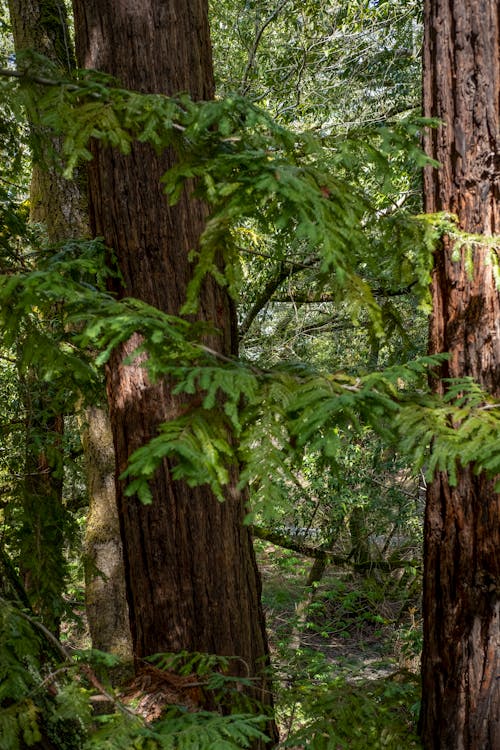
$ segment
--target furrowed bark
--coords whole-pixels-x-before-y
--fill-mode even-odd
[[[425,532],[423,692],[421,731],[426,750],[493,750],[500,745],[500,497],[494,490],[494,482],[474,474],[473,467],[459,468],[457,485],[452,487],[446,474],[439,473],[428,486]],[[425,135],[426,153],[441,162],[441,169],[426,168],[424,179],[426,212],[447,211],[457,214],[462,230],[487,236],[500,234],[500,183],[499,118],[500,64],[499,9],[497,0],[425,0],[424,115],[441,118],[443,124]],[[441,367],[433,384],[439,393],[447,387],[441,378],[471,376],[493,395],[500,396],[500,298],[488,249],[479,245],[473,249],[473,274],[467,272],[465,250],[455,262],[451,241],[446,237],[436,253],[432,286],[433,312],[430,324],[430,353],[449,352],[451,357]]]
[[[244,501],[233,482],[222,504],[205,487],[190,489],[184,482],[172,481],[169,464],[165,461],[150,483],[154,502],[146,507],[135,497],[124,496],[125,482],[117,481],[117,494],[123,545],[132,637],[138,669],[143,658],[157,652],[188,650],[235,656],[234,673],[257,677],[257,689],[251,692],[270,708],[269,682],[262,672],[269,660],[260,597],[260,583],[249,530],[243,525]],[[117,296],[134,296],[169,313],[179,314],[192,270],[186,255],[196,246],[206,218],[206,208],[185,191],[176,207],[169,206],[161,190],[160,178],[174,161],[169,151],[157,155],[149,146],[136,143],[127,157],[95,142],[89,169],[89,186],[92,228],[116,254],[123,282],[112,287]],[[110,73],[124,86],[135,91],[171,94],[188,91],[193,98],[206,99],[213,96],[212,64],[206,2],[198,0],[193,3],[125,0],[106,5],[96,0],[74,1],[78,64]],[[156,435],[160,424],[176,415],[188,405],[187,399],[174,396],[165,381],[152,385],[140,363],[124,364],[141,339],[135,337],[113,353],[106,375],[116,457],[117,477],[125,470],[130,454]],[[234,311],[226,292],[209,279],[201,292],[199,318],[212,321],[220,332],[207,343],[225,356],[236,351]]]

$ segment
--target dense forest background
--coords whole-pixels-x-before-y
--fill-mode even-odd
[[[499,473],[496,360],[498,199],[494,159],[484,162],[478,179],[465,156],[483,137],[455,105],[452,197],[431,177],[446,160],[442,121],[447,121],[447,100],[431,73],[441,51],[431,32],[438,3],[407,0],[217,2],[206,4],[149,3],[151,15],[127,2],[123,14],[95,3],[11,0],[1,4],[0,75],[0,316],[0,746],[1,750],[107,748],[403,748],[494,748],[499,737],[496,727],[498,647],[498,496],[493,478]],[[453,12],[468,28],[467,40],[489,38],[467,69],[480,82],[487,48],[496,62],[483,105],[490,132],[498,122],[498,26],[455,1]],[[468,208],[477,183],[481,199],[470,222]],[[463,675],[470,677],[465,709],[461,702]],[[445,322],[463,303],[463,322]],[[498,142],[487,145],[498,161]],[[431,89],[445,104],[433,105]]]

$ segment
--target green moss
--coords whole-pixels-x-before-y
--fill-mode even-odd
[[[69,35],[68,26],[68,21],[66,8],[64,3],[57,0],[47,0],[40,5],[40,26],[50,40],[52,51],[47,55],[52,58],[55,56],[54,62],[61,64],[65,69],[70,70],[76,68],[76,62],[71,39]]]

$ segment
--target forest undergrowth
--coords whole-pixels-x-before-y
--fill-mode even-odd
[[[418,572],[398,570],[390,574],[373,570],[362,574],[347,568],[327,566],[319,583],[312,587],[306,585],[312,564],[311,559],[269,544],[256,542],[257,553],[263,581],[263,595],[270,645],[276,676],[278,715],[282,743],[287,746],[292,735],[300,735],[302,725],[305,739],[315,723],[312,714],[316,714],[318,724],[313,747],[319,747],[318,738],[323,731],[325,748],[404,748],[420,747],[416,734],[419,704],[419,679],[421,638]]]
[[[263,585],[262,595],[270,643],[271,673],[280,750],[398,750],[421,747],[416,734],[420,702],[419,656],[421,648],[419,600],[420,573],[414,547],[405,550],[411,559],[404,564],[401,547],[393,552],[398,558],[394,567],[389,559],[373,559],[368,568],[362,563],[324,566],[319,576],[316,559],[256,538],[255,547]],[[93,650],[85,613],[83,576],[79,565],[74,564],[59,641],[31,616],[14,609],[3,612],[3,636],[14,670],[2,687],[11,697],[1,713],[0,750],[23,750],[28,747],[70,750],[141,750],[162,747],[174,750],[248,748],[256,734],[265,731],[262,714],[253,724],[240,692],[241,678],[230,677],[231,658],[196,653],[160,654],[145,661],[137,671],[104,652]],[[210,711],[199,710],[208,695],[212,696]],[[240,699],[239,708],[226,712],[237,694]],[[19,712],[32,706],[33,716]],[[25,667],[29,663],[33,668],[28,677]],[[309,552],[320,542],[309,543]]]

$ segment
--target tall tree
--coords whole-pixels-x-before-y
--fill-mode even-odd
[[[61,402],[56,397],[57,386],[44,382],[41,374],[34,365],[25,372],[21,366],[21,383],[26,419],[26,442],[25,479],[23,495],[23,523],[20,553],[21,566],[25,586],[34,606],[49,627],[56,630],[62,610],[62,595],[66,573],[61,529],[65,524],[66,511],[63,501],[63,442],[64,422]],[[34,160],[30,188],[30,220],[45,225],[50,242],[55,242],[80,234],[85,221],[79,188],[76,182],[66,182],[52,155],[58,150],[61,140],[31,126],[33,140],[37,145],[38,154]],[[68,71],[73,65],[74,56],[69,38],[64,5],[56,0],[8,0],[16,54],[30,51],[45,56],[62,70]],[[60,333],[59,312],[54,308],[42,325]],[[24,360],[22,349],[26,342],[21,338],[19,360]]]
[[[471,376],[496,397],[500,396],[500,296],[486,237],[500,233],[500,145],[499,130],[500,50],[498,0],[425,0],[424,115],[440,118],[440,126],[426,135],[426,152],[441,163],[441,168],[425,170],[425,206],[427,212],[448,211],[458,216],[461,229],[485,237],[473,243],[473,269],[469,267],[466,247],[456,256],[453,239],[446,237],[436,254],[432,285],[433,313],[430,325],[430,353],[449,352],[449,359],[442,367],[435,385],[441,393],[447,388],[443,378]],[[423,689],[421,728],[425,748],[444,750],[491,750],[500,747],[500,588],[500,495],[495,492],[494,482],[474,473],[474,467],[458,467],[458,482],[452,487],[448,475],[441,473],[429,484],[425,525],[425,555]]]
[[[50,387],[32,366],[25,380],[27,426],[26,473],[24,499],[24,530],[20,553],[27,589],[49,624],[56,624],[64,584],[65,566],[61,528],[64,524],[62,435],[64,428],[63,404],[55,399]],[[130,658],[130,637],[123,576],[123,566],[114,491],[114,462],[108,415],[102,408],[89,407],[81,424],[82,441],[86,460],[89,506],[85,538],[86,603],[88,620],[94,646]],[[64,178],[59,162],[62,140],[49,130],[37,128],[31,125],[38,152],[33,162],[30,190],[30,221],[44,225],[50,243],[55,243],[88,235],[88,222],[85,182],[80,173],[73,179]],[[8,0],[16,52],[42,55],[66,73],[75,68],[74,44],[70,34],[65,5],[59,0]],[[55,308],[53,318],[58,321],[59,311]]]
[[[222,504],[205,488],[190,488],[183,482],[173,481],[168,461],[163,462],[150,484],[153,497],[151,505],[142,505],[138,498],[124,496],[125,482],[117,481],[117,499],[123,540],[127,588],[133,644],[138,667],[142,658],[157,652],[184,650],[207,652],[234,657],[233,672],[238,675],[260,676],[255,693],[268,705],[271,701],[266,678],[261,675],[269,658],[260,599],[260,583],[249,530],[243,524],[245,506],[234,481]],[[174,164],[170,152],[157,153],[147,145],[136,143],[127,156],[94,142],[89,170],[90,211],[92,228],[116,254],[122,281],[114,281],[112,289],[119,297],[134,296],[170,314],[179,314],[192,270],[187,253],[196,246],[206,220],[206,208],[185,191],[174,208],[168,205],[160,187],[161,176]],[[194,99],[210,99],[214,93],[211,52],[206,1],[158,0],[122,0],[102,5],[98,0],[74,0],[77,57],[80,65],[114,75],[124,87],[135,91],[171,94],[188,91]],[[130,454],[156,434],[161,423],[181,413],[187,401],[174,395],[167,382],[151,383],[139,360],[126,361],[140,342],[139,335],[114,351],[107,370],[107,383],[118,476],[125,470]],[[225,291],[209,279],[200,294],[200,318],[214,323],[219,333],[209,336],[209,346],[225,355],[236,353],[235,312]]]

